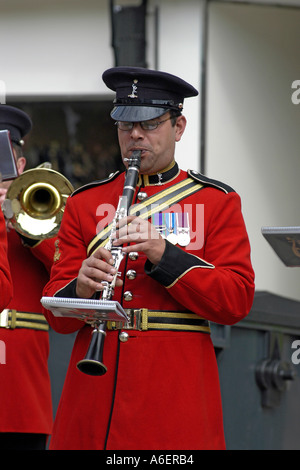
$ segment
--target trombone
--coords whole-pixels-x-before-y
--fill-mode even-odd
[[[28,170],[21,174],[13,181],[8,190],[4,201],[2,207],[5,217],[20,234],[31,239],[36,239],[40,240],[54,237],[58,232],[61,222],[67,198],[75,190],[67,178],[58,172],[50,168],[42,167]]]

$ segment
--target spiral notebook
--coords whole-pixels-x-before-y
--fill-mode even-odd
[[[263,235],[273,249],[284,264],[289,267],[300,267],[300,226],[291,226],[289,227],[262,227],[261,231]]]
[[[106,300],[87,299],[52,297],[42,297],[41,300],[43,307],[52,312],[55,317],[61,317],[76,318],[88,322],[92,322],[93,320],[106,321],[115,321],[128,322],[129,319],[125,311],[117,301]]]

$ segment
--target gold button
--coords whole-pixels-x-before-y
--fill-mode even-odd
[[[148,196],[146,192],[139,192],[137,196],[138,200],[141,201],[145,200]]]
[[[128,341],[129,337],[129,334],[126,332],[123,331],[119,333],[119,340],[122,342],[124,342]]]
[[[138,255],[139,256],[137,252],[130,252],[129,255],[130,260],[134,261],[138,259]]]
[[[124,294],[124,300],[127,301],[131,301],[133,297],[133,295],[131,291],[126,291]]]
[[[126,274],[127,278],[130,280],[131,280],[135,279],[137,274],[135,270],[131,269],[127,271]]]

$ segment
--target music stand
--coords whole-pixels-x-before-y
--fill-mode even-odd
[[[273,249],[284,264],[289,267],[300,267],[300,226],[291,226],[289,227],[262,227],[261,230],[262,234]]]

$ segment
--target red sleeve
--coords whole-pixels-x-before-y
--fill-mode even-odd
[[[12,297],[12,283],[9,265],[7,255],[7,234],[6,229],[5,222],[1,209],[0,211],[0,311],[6,308],[10,301]]]
[[[57,239],[55,236],[54,238],[46,239],[39,242],[31,248],[31,251],[34,256],[44,265],[48,272],[49,273],[50,273],[52,266],[54,257],[55,249],[55,244]]]

